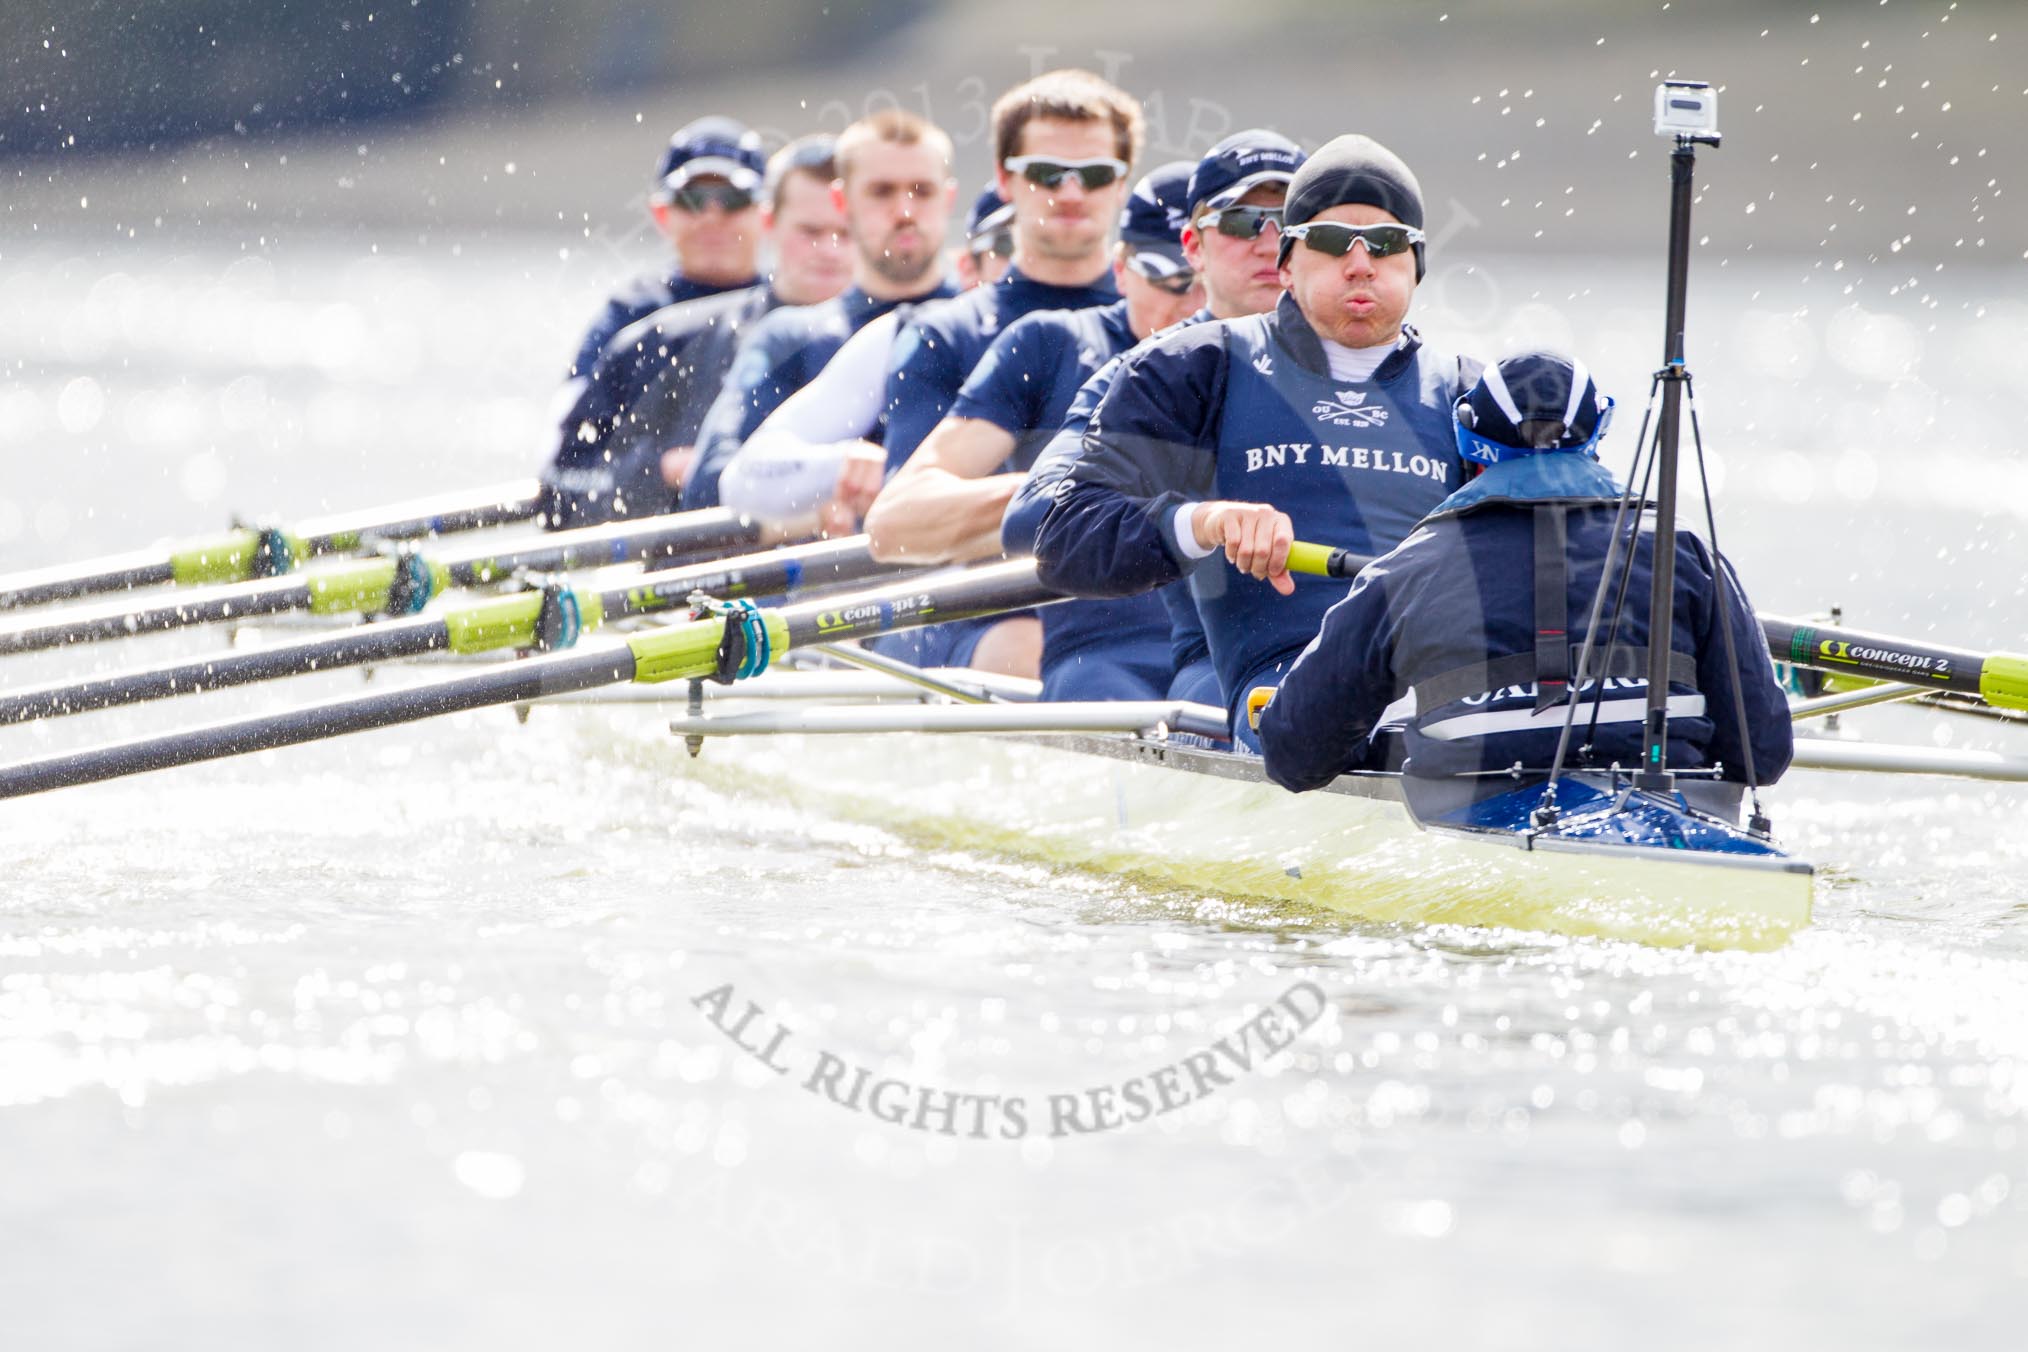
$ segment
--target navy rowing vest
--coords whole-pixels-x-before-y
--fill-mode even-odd
[[[1296,538],[1374,556],[1396,547],[1420,519],[1463,485],[1451,409],[1468,384],[1465,362],[1425,348],[1414,333],[1364,383],[1332,380],[1316,337],[1286,296],[1275,313],[1230,320],[1223,325],[1227,369],[1216,439],[1216,498],[1270,504],[1290,515]],[[1221,685],[1234,709],[1242,706],[1252,685],[1276,683],[1275,666],[1286,666],[1318,632],[1325,612],[1347,592],[1344,581],[1296,575],[1294,595],[1283,597],[1267,584],[1225,566],[1193,570],[1191,581]]]

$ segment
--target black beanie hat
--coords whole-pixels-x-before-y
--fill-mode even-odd
[[[1336,137],[1311,154],[1290,183],[1283,212],[1285,226],[1304,224],[1331,207],[1352,204],[1371,205],[1386,211],[1402,223],[1420,229],[1425,225],[1422,191],[1414,174],[1398,156],[1366,135],[1348,134]],[[1426,265],[1424,244],[1414,245],[1418,282],[1424,276]],[[1295,240],[1284,235],[1279,258],[1285,264]]]

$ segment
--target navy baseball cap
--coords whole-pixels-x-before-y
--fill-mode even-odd
[[[968,242],[976,240],[1008,225],[1013,219],[1013,207],[999,192],[996,184],[990,180],[971,206],[965,231]]]
[[[1515,354],[1485,368],[1479,380],[1454,406],[1457,441],[1462,457],[1488,466],[1546,451],[1570,451],[1596,458],[1597,446],[1610,425],[1613,401],[1599,391],[1584,362],[1543,349]]]
[[[1131,256],[1153,254],[1174,264],[1161,274],[1189,270],[1181,249],[1180,234],[1188,218],[1189,184],[1196,166],[1188,161],[1175,161],[1157,167],[1137,182],[1120,214],[1119,237]]]
[[[767,167],[759,135],[733,119],[720,116],[708,116],[689,123],[676,132],[662,155],[655,175],[655,194],[665,198],[698,177],[718,177],[749,193],[759,189]]]
[[[1199,207],[1220,208],[1231,205],[1253,188],[1268,184],[1287,184],[1305,162],[1305,154],[1296,142],[1266,129],[1250,129],[1232,134],[1213,146],[1197,164],[1190,177],[1187,192],[1188,209],[1194,213]]]

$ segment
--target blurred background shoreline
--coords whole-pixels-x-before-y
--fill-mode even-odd
[[[2028,393],[2028,198],[2005,178],[2028,93],[2015,6],[1987,3],[1508,0],[1383,7],[1309,0],[1102,6],[1043,0],[1008,9],[921,0],[759,0],[732,9],[623,0],[425,0],[383,12],[377,0],[303,0],[281,11],[230,0],[144,0],[0,13],[0,64],[21,97],[0,114],[0,464],[0,566],[29,566],[222,523],[226,514],[310,514],[532,472],[552,448],[549,399],[582,325],[610,287],[669,258],[644,211],[649,169],[673,126],[707,111],[729,111],[780,139],[894,102],[929,114],[954,134],[965,190],[988,174],[987,107],[1004,88],[1045,66],[1080,63],[1115,78],[1145,103],[1145,165],[1196,154],[1235,127],[1273,125],[1310,144],[1352,127],[1376,134],[1415,164],[1430,204],[1431,270],[1411,318],[1437,341],[1477,354],[1544,342],[1584,351],[1631,416],[1607,457],[1627,453],[1659,344],[1667,148],[1650,130],[1654,81],[1672,75],[1719,82],[1725,147],[1700,157],[1690,343],[1719,493],[1761,506],[1732,540],[1744,555],[1786,556],[1784,513],[1807,506],[1818,530],[1924,534],[1908,511],[1949,513],[1975,549],[2019,553],[2028,471],[2009,410]],[[1851,587],[1891,565],[1878,551],[1834,551],[1810,590]]]
[[[665,5],[643,0],[527,4],[469,0],[378,10],[357,0],[308,0],[281,11],[224,0],[143,0],[132,21],[106,27],[98,7],[11,6],[0,20],[1,69],[17,95],[0,117],[0,242],[56,231],[103,238],[229,230],[262,248],[303,233],[356,232],[382,243],[445,247],[504,230],[622,242],[638,234],[647,169],[671,128],[704,111],[726,111],[782,137],[843,123],[889,100],[932,115],[954,134],[966,183],[986,176],[985,109],[1002,90],[1042,66],[1079,63],[1112,76],[1148,103],[1148,162],[1197,154],[1230,128],[1268,124],[1311,143],[1352,128],[1378,136],[1415,164],[1441,220],[1492,252],[1626,250],[1662,224],[1661,147],[1650,132],[1652,85],[1664,75],[1709,79],[1722,86],[1723,172],[1711,175],[1699,224],[1719,255],[1804,255],[1916,276],[1939,265],[2022,263],[2028,251],[2028,194],[2006,192],[2007,145],[2028,104],[2028,75],[2007,4],[1712,0],[1633,6],[1597,0],[1477,0],[1386,8],[1315,0],[1098,6],[1046,0],[1007,9],[920,0],[769,0],[736,6]],[[212,34],[236,21],[253,45],[209,47]]]

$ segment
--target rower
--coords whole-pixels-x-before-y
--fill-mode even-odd
[[[1180,160],[1154,170],[1136,185],[1121,214],[1112,272],[1122,298],[1111,305],[1027,314],[1002,330],[963,384],[951,411],[885,487],[865,519],[875,557],[885,561],[960,562],[1000,555],[1003,512],[1039,447],[1057,430],[1077,390],[1100,364],[1196,310],[1202,293],[1178,239],[1194,163]],[[1159,699],[1166,693],[1171,674],[1167,613],[1154,596],[1053,606],[1043,610],[1043,699]]]
[[[664,306],[756,284],[760,223],[756,195],[767,167],[758,135],[730,117],[710,116],[690,122],[675,133],[660,157],[648,201],[651,221],[673,248],[678,266],[665,274],[639,278],[608,300],[583,337],[568,377],[572,382],[585,379],[605,347],[627,325]]]
[[[1370,138],[1350,134],[1330,141],[1307,160],[1289,184],[1277,260],[1286,294],[1270,314],[1196,325],[1154,340],[1131,354],[1094,414],[1091,427],[1037,534],[1036,555],[1043,584],[1075,596],[1129,596],[1173,581],[1222,548],[1232,567],[1189,573],[1238,745],[1256,746],[1241,712],[1253,687],[1275,685],[1340,593],[1324,580],[1289,576],[1286,556],[1297,533],[1366,554],[1390,548],[1460,483],[1462,466],[1451,431],[1451,406],[1477,375],[1476,364],[1428,345],[1403,322],[1426,263],[1421,189],[1407,164]]]
[[[1654,557],[1651,508],[1624,527],[1613,574],[1604,578],[1622,487],[1596,457],[1612,413],[1582,363],[1549,352],[1529,352],[1498,362],[1456,405],[1456,439],[1462,455],[1485,470],[1442,503],[1401,545],[1364,568],[1259,716],[1267,775],[1294,791],[1320,787],[1350,769],[1383,767],[1388,740],[1373,736],[1385,708],[1412,692],[1415,704],[1403,736],[1404,772],[1430,778],[1509,770],[1548,771],[1573,698],[1577,701],[1566,764],[1569,768],[1640,766],[1647,690],[1648,607]],[[1793,749],[1791,717],[1755,613],[1728,562],[1720,567],[1706,543],[1680,527],[1676,538],[1667,757],[1672,770],[1718,766],[1721,779],[1745,782],[1749,761],[1758,783],[1772,783],[1787,768]],[[1576,672],[1601,579],[1616,594],[1640,600],[1606,610],[1589,665]]]
[[[1010,265],[1014,247],[1012,206],[1000,193],[996,180],[988,182],[975,200],[967,221],[964,246],[952,251],[952,268],[957,280],[957,290],[961,292],[978,285],[992,286],[1001,279]]]
[[[1230,135],[1212,147],[1193,169],[1186,191],[1186,221],[1179,235],[1185,262],[1198,276],[1204,295],[1204,308],[1180,322],[1187,325],[1272,311],[1283,292],[1276,263],[1280,215],[1289,183],[1306,158],[1298,144],[1270,130],[1250,129]],[[1076,394],[1060,427],[1008,505],[1001,527],[1002,546],[1010,557],[1029,553],[1052,496],[1076,459],[1093,412],[1124,364],[1117,356],[1101,367]],[[1225,705],[1189,584],[1183,579],[1159,588],[1171,674],[1163,697],[1221,707]],[[1072,608],[1060,606],[1044,610],[1046,673],[1052,660],[1052,648],[1075,652],[1075,643],[1058,637],[1057,617]],[[1206,559],[1196,567],[1223,566]]]
[[[749,437],[790,395],[814,379],[851,335],[897,308],[953,294],[942,276],[944,238],[957,189],[950,170],[952,147],[948,134],[924,119],[902,109],[889,109],[854,122],[838,136],[835,157],[838,178],[830,189],[836,208],[844,213],[853,244],[852,281],[843,293],[822,305],[782,309],[753,326],[703,423],[696,464],[684,489],[683,506],[691,509],[720,505],[720,480]]]
[[[770,246],[776,263],[765,284],[692,299],[658,309],[622,329],[601,354],[561,422],[561,442],[543,477],[547,500],[543,518],[549,526],[578,526],[676,511],[701,424],[752,324],[778,306],[810,306],[836,296],[849,278],[844,213],[833,201],[834,137],[813,134],[791,142],[770,158],[764,182],[759,235]]]
[[[886,370],[900,326],[914,310],[906,301],[861,325],[808,381],[760,419],[761,402],[753,396],[724,392],[725,412],[707,420],[706,460],[716,477],[717,503],[763,524],[770,533],[786,538],[821,531],[832,535],[853,534],[885,475],[885,453],[881,446]],[[973,203],[964,247],[952,250],[954,273],[993,284],[1004,274],[1011,254],[1011,208],[991,185]],[[695,505],[705,505],[709,474],[700,480]],[[925,299],[938,299],[953,293],[941,287]]]
[[[1120,298],[1111,278],[1109,235],[1127,196],[1129,169],[1139,150],[1143,123],[1138,101],[1093,73],[1068,68],[1044,73],[1002,94],[990,113],[998,187],[1013,206],[1014,255],[1002,281],[916,311],[896,343],[886,383],[885,473],[899,471],[949,410],[967,377],[1003,328],[1027,313],[1105,305]],[[885,654],[923,666],[967,666],[1032,677],[1040,670],[1041,628],[1033,615],[955,622],[890,636],[873,645]],[[878,493],[880,468],[863,465],[859,472]],[[847,481],[840,485],[846,495],[863,494],[867,483]]]

